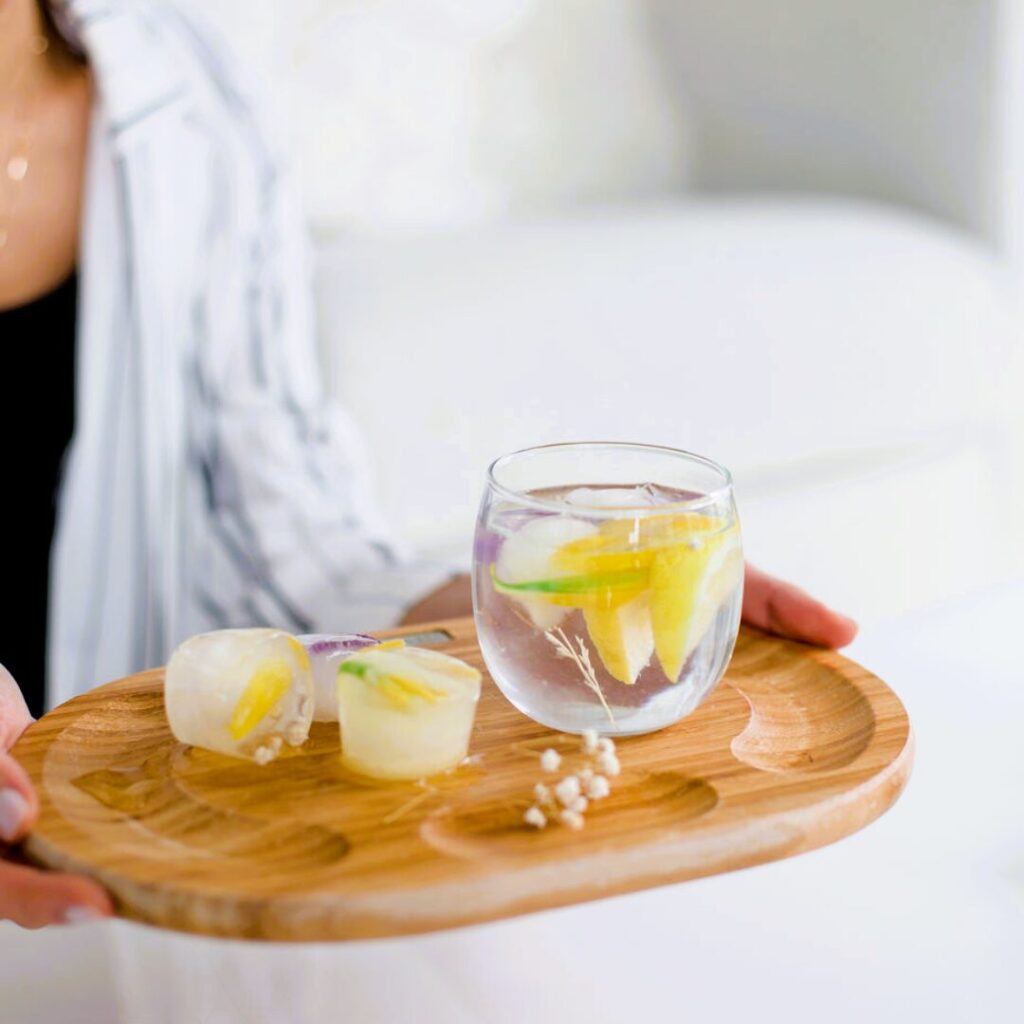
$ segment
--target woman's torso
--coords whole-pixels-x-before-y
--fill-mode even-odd
[[[0,402],[0,435],[3,439],[3,474],[6,484],[3,504],[4,552],[3,585],[0,589],[1,660],[18,681],[34,716],[44,710],[49,562],[56,512],[56,497],[64,454],[72,436],[74,421],[74,380],[77,283],[74,273],[51,292],[13,309],[0,311],[0,377],[5,384]]]
[[[40,714],[44,703],[49,563],[56,516],[56,496],[62,462],[74,428],[77,278],[74,272],[80,231],[80,215],[92,99],[89,70],[45,37],[13,32],[10,38],[27,38],[10,60],[11,73],[0,96],[0,379],[6,385],[0,393],[0,454],[6,489],[2,523],[6,540],[1,605],[0,657],[19,682],[34,714]]]

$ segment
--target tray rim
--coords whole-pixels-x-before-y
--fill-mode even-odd
[[[755,817],[745,826],[727,822],[716,827],[701,826],[699,842],[686,832],[636,844],[634,852],[648,859],[646,871],[616,876],[610,863],[600,887],[584,883],[552,894],[541,887],[519,899],[512,909],[496,903],[488,909],[482,902],[466,917],[438,923],[428,911],[419,916],[406,914],[399,925],[380,926],[383,919],[364,921],[363,901],[350,899],[346,894],[322,894],[325,915],[334,922],[339,914],[357,923],[350,934],[333,926],[328,933],[297,935],[282,933],[267,917],[267,902],[283,908],[304,903],[307,898],[224,895],[224,906],[237,912],[247,904],[259,927],[246,935],[168,922],[166,913],[146,914],[137,908],[183,897],[172,885],[140,880],[76,856],[45,835],[45,828],[38,825],[21,846],[26,859],[41,866],[88,875],[114,892],[119,916],[139,923],[225,938],[274,941],[356,941],[391,938],[470,926],[728,872],[788,858],[835,842],[859,831],[886,812],[905,790],[913,766],[915,739],[907,711],[897,694],[879,677],[837,651],[796,645],[804,654],[865,692],[874,712],[877,700],[889,705],[904,732],[904,743],[892,759],[859,783],[801,807]],[[27,737],[32,747],[43,743],[43,735],[53,732],[54,740],[66,726],[57,722],[77,703],[95,699],[97,691],[135,691],[142,685],[157,689],[162,683],[162,666],[112,681],[70,699],[28,727],[11,752],[16,759]],[[457,643],[467,628],[475,633],[472,616],[372,631],[374,637],[407,636],[443,629]],[[752,828],[790,837],[786,842],[735,852],[736,839]],[[594,865],[603,854],[586,853],[559,861],[559,870],[571,872],[574,863]],[[38,788],[40,780],[34,763],[43,764],[48,743],[31,752],[26,766]],[[522,869],[516,876],[549,872],[551,864]],[[744,625],[741,630],[750,637],[778,639]],[[40,789],[40,824],[51,798]],[[486,875],[472,881],[485,889],[494,879]],[[430,888],[435,900],[446,883]],[[216,903],[218,897],[203,892],[204,901]],[[878,740],[874,734],[862,754],[870,750]],[[116,894],[131,895],[130,904]]]

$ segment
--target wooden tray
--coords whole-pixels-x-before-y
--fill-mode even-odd
[[[840,655],[743,630],[726,679],[695,714],[661,733],[619,741],[623,770],[610,797],[594,806],[581,833],[559,826],[536,832],[520,823],[535,781],[541,777],[536,754],[549,745],[577,751],[579,740],[553,733],[516,712],[486,676],[472,744],[476,762],[427,788],[413,783],[368,785],[346,776],[337,759],[338,728],[316,723],[306,747],[264,768],[176,743],[162,710],[162,670],[154,670],[92,690],[53,711],[28,729],[13,751],[39,787],[42,814],[25,852],[38,863],[92,875],[112,892],[122,915],[166,927],[215,935],[282,940],[348,939],[414,933],[491,920],[741,868],[785,857],[834,841],[863,827],[893,804],[907,780],[912,759],[910,726],[901,702],[880,680]],[[438,623],[453,639],[440,648],[484,668],[471,619]]]

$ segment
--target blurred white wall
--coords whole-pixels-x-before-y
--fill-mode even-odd
[[[776,190],[859,195],[924,210],[991,240],[1002,239],[1007,227],[1000,176],[1007,136],[1002,119],[1009,72],[999,51],[1010,4],[960,0],[772,0],[643,0],[654,28],[651,37],[680,89],[693,97],[697,132],[696,187],[718,190]]]
[[[686,174],[686,124],[679,95],[650,53],[645,10],[629,0],[328,0],[208,0],[203,12],[219,25],[274,99],[315,230],[376,232],[448,227],[586,201],[605,201],[681,188]]]

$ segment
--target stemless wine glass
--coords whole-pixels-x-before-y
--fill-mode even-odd
[[[594,442],[549,445],[507,454],[490,465],[475,538],[473,581],[474,612],[481,649],[493,679],[516,707],[543,725],[574,734],[590,728],[604,734],[631,735],[659,730],[693,711],[722,677],[735,644],[742,601],[743,562],[740,532],[729,472],[709,459],[678,450],[650,445]]]

